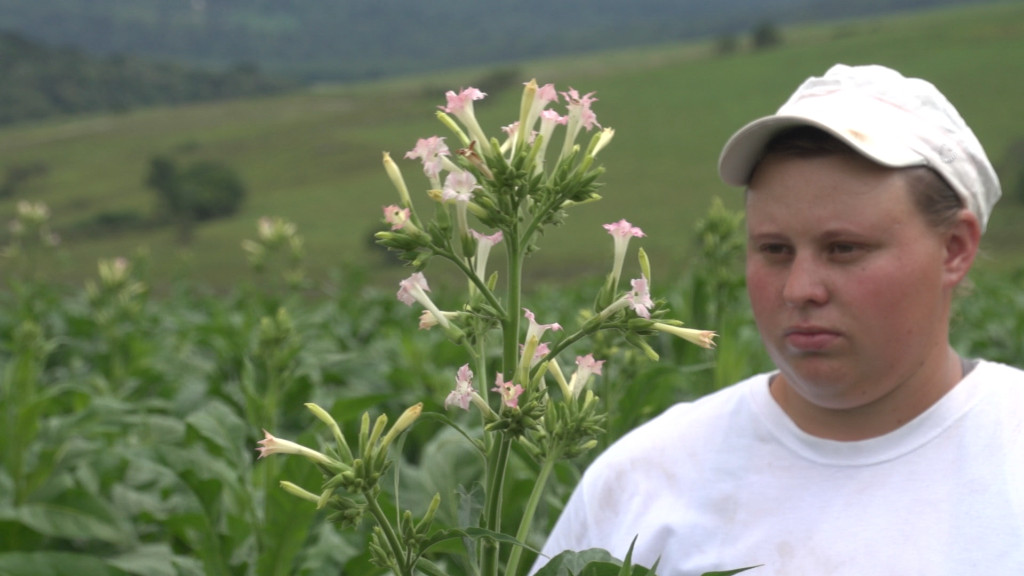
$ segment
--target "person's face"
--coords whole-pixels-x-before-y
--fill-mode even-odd
[[[871,404],[935,369],[948,359],[948,321],[952,290],[966,271],[951,268],[947,235],[929,227],[913,202],[902,173],[882,168],[856,156],[834,155],[812,158],[769,156],[759,165],[750,184],[746,204],[748,239],[746,272],[752,308],[761,336],[782,377],[776,379],[801,401],[819,408],[845,410]]]

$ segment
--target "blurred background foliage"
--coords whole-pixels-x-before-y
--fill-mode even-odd
[[[417,312],[397,303],[394,282],[409,272],[369,240],[395,195],[379,163],[382,149],[399,159],[418,139],[439,132],[433,112],[446,90],[473,85],[489,93],[476,112],[489,133],[510,122],[494,111],[516,109],[522,82],[532,78],[597,94],[598,120],[618,133],[601,158],[606,168],[602,201],[573,211],[569,226],[551,231],[528,263],[530,308],[568,325],[592,304],[612,256],[600,224],[626,218],[648,232],[641,242],[653,265],[653,289],[688,326],[715,329],[722,335],[714,353],[668,338],[654,341],[659,363],[630,352],[606,367],[595,388],[610,408],[604,445],[676,402],[692,399],[769,367],[746,302],[742,263],[744,249],[741,194],[719,184],[714,167],[720,145],[742,122],[775,109],[796,83],[836,62],[886,64],[937,83],[975,129],[1003,177],[1006,196],[994,212],[970,289],[957,302],[952,341],[962,353],[1020,365],[1024,352],[1024,159],[1024,121],[1017,110],[1024,90],[1024,3],[962,2],[940,9],[891,14],[936,3],[766,1],[755,9],[746,2],[642,2],[557,3],[546,20],[521,2],[482,17],[479,2],[355,4],[258,1],[0,1],[0,154],[0,262],[0,574],[158,575],[193,574],[376,574],[366,552],[366,533],[337,533],[317,512],[277,488],[279,478],[315,486],[316,471],[286,458],[254,461],[260,427],[315,447],[323,435],[301,404],[311,400],[328,409],[352,433],[363,410],[394,415],[422,400],[428,412],[439,412],[464,357],[438,333],[415,330]],[[458,525],[461,506],[472,506],[480,465],[462,440],[428,417],[406,435],[402,507],[421,511],[435,491],[456,491],[438,513],[439,522]],[[587,461],[562,462],[530,543],[539,544]],[[526,498],[532,475],[528,458],[516,458],[508,482]],[[400,162],[417,202],[425,202],[418,162]],[[450,284],[442,275],[430,279],[438,305],[450,308]],[[284,42],[302,22],[321,28],[304,43]],[[489,28],[504,20],[519,33],[517,44],[502,40]],[[596,355],[622,349],[623,343],[604,335],[593,343]],[[697,6],[718,6],[722,21],[702,20]],[[352,34],[327,25],[341,13]]]

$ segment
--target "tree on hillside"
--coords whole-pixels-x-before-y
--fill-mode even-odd
[[[163,155],[152,157],[145,181],[146,186],[155,191],[158,201],[156,218],[172,224],[177,228],[179,241],[189,243],[195,223],[230,216],[239,210],[246,196],[246,188],[239,174],[230,166],[216,161],[204,160],[195,162],[182,168],[172,159]]]
[[[781,44],[782,40],[781,34],[776,26],[770,21],[767,20],[760,23],[752,32],[752,45],[755,50],[770,48],[775,46]]]

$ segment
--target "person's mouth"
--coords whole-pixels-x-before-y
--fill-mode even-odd
[[[808,324],[791,326],[784,331],[784,341],[791,349],[804,352],[810,352],[823,351],[834,345],[841,336],[839,332],[826,327]]]

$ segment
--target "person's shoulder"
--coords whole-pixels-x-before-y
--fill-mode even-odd
[[[749,396],[754,388],[767,385],[768,374],[760,374],[716,391],[692,401],[682,402],[673,405],[657,416],[627,433],[612,444],[597,460],[596,465],[631,465],[650,458],[657,459],[664,458],[666,447],[671,446],[673,451],[685,450],[689,447],[699,448],[705,438],[732,433],[750,417]]]
[[[1007,384],[1012,386],[1014,390],[1024,393],[1024,389],[1016,388],[1024,385],[1024,370],[1017,367],[997,362],[985,360],[980,360],[973,375],[988,382]]]

